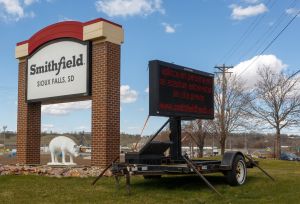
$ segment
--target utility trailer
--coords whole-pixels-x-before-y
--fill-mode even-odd
[[[262,170],[267,176],[274,180],[270,175],[258,166],[258,162],[253,160],[248,156],[238,151],[229,151],[224,153],[222,160],[191,160],[186,154],[182,155],[181,152],[181,120],[178,118],[171,117],[149,140],[138,152],[131,152],[125,153],[125,162],[115,162],[119,159],[117,158],[113,161],[111,165],[106,168],[92,184],[95,184],[98,179],[103,175],[106,170],[110,168],[113,175],[116,179],[117,185],[118,185],[120,176],[126,176],[126,181],[128,193],[130,193],[130,176],[140,175],[147,179],[159,178],[163,175],[189,175],[196,174],[214,191],[221,196],[221,195],[203,175],[206,174],[219,172],[223,173],[226,178],[230,186],[238,186],[245,183],[247,176],[247,168],[252,168],[255,166]],[[153,141],[156,137],[163,129],[169,123],[171,132],[170,135],[170,141]],[[169,156],[165,156],[165,152],[169,149]]]
[[[246,180],[247,172],[247,168],[253,168],[254,164],[250,161],[247,161],[242,153],[237,151],[231,151],[225,153],[222,160],[191,160],[185,155],[183,156],[181,161],[173,161],[168,157],[161,157],[161,164],[152,164],[152,160],[143,159],[140,163],[137,159],[133,159],[131,154],[129,159],[127,154],[125,157],[126,159],[124,163],[113,163],[111,170],[114,176],[123,176],[125,171],[131,174],[129,175],[142,175],[146,179],[159,178],[163,175],[177,175],[181,174],[185,175],[192,174],[199,174],[197,173],[206,174],[211,173],[222,172],[226,178],[228,183],[233,186],[242,185]]]
[[[95,180],[92,184],[94,185],[104,172],[110,168],[118,184],[120,176],[126,176],[127,191],[130,192],[130,176],[137,175],[142,175],[145,179],[154,178],[159,178],[163,175],[176,174],[187,175],[192,174],[196,174],[213,190],[218,194],[221,195],[209,182],[203,175],[209,173],[220,172],[225,175],[229,184],[233,186],[241,185],[245,183],[247,175],[247,168],[257,167],[273,180],[274,180],[269,174],[259,167],[257,162],[254,161],[249,157],[238,151],[229,151],[224,154],[222,160],[191,160],[186,154],[182,154],[181,149],[181,120],[206,119],[214,119],[214,75],[209,73],[178,65],[157,60],[149,61],[149,116],[161,116],[170,118],[164,124],[149,140],[138,152],[131,152],[125,153],[125,162],[115,162],[120,158],[118,157],[106,168],[102,172]],[[154,140],[167,124],[169,124],[170,132],[168,141],[156,141]]]

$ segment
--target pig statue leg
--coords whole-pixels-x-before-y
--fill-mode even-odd
[[[55,153],[51,151],[51,162],[48,164],[54,164],[55,162]]]
[[[51,163],[54,163],[55,162],[54,157],[55,157],[53,152],[51,152]]]
[[[57,160],[57,155],[55,151],[51,151],[50,154],[51,152],[51,162],[48,163],[48,165],[57,165],[58,161]]]
[[[58,154],[56,153],[54,153],[54,163],[58,163]]]
[[[64,151],[62,151],[62,163],[65,164],[66,163],[65,156],[66,155]]]
[[[70,164],[74,164],[73,160],[73,156],[70,154],[69,153],[70,159]]]

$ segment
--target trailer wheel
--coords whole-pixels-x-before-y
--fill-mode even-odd
[[[159,175],[144,175],[144,177],[143,175],[144,179],[159,179],[163,176]]]
[[[232,164],[232,170],[226,172],[226,178],[228,183],[232,186],[236,186],[244,184],[246,180],[247,174],[247,169],[244,157],[240,155],[236,155]]]

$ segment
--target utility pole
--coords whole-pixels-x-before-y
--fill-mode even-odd
[[[212,156],[214,156],[214,132],[212,135]]]
[[[4,127],[3,125],[3,137],[4,135],[3,144],[5,148],[5,135],[6,137],[5,132],[7,128],[6,124]]]
[[[245,136],[247,136],[245,132],[244,133],[244,145],[245,153],[249,154],[248,153],[248,148],[247,141],[247,137]]]
[[[225,125],[226,121],[225,120],[225,111],[226,105],[227,87],[227,83],[226,74],[231,74],[232,72],[227,71],[232,68],[234,67],[232,66],[227,66],[224,64],[222,65],[216,66],[214,67],[220,71],[214,73],[219,74],[221,74],[222,78],[222,94],[221,109],[220,121],[221,135],[220,139],[221,145],[221,152],[222,156],[224,154],[226,137],[227,137],[227,133]]]

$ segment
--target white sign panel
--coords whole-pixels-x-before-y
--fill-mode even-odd
[[[88,92],[88,45],[74,41],[68,40],[63,41],[57,41],[41,48],[28,59],[27,76],[27,101],[38,101],[44,99],[62,97],[73,95],[86,95]]]

